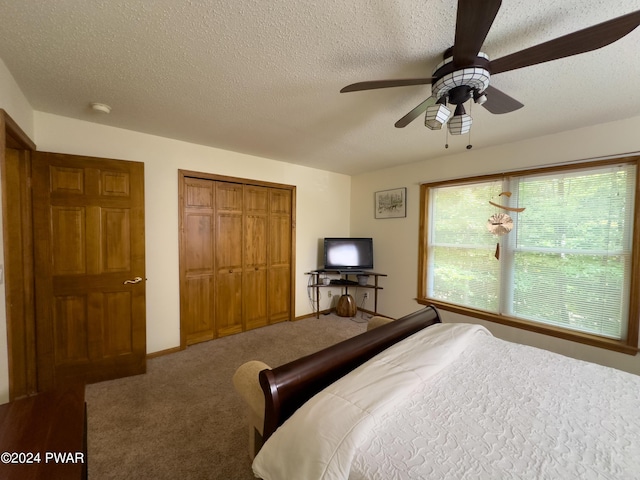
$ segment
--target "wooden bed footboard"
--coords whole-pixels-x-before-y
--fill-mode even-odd
[[[265,396],[265,412],[263,436],[264,441],[305,402],[326,387],[390,346],[429,326],[441,322],[436,308],[430,306],[382,326],[351,338],[317,352],[271,370],[264,370],[259,373],[259,381]]]

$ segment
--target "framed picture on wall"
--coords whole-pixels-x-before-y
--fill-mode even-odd
[[[406,187],[375,192],[375,219],[397,218],[406,217]]]

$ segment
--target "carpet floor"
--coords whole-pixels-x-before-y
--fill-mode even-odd
[[[359,315],[354,319],[329,315],[292,322],[285,322],[191,346],[186,350],[148,360],[146,374],[88,385],[86,391],[88,414],[88,473],[91,480],[122,479],[150,480],[175,479],[196,480],[200,479],[249,480],[254,478],[248,454],[248,427],[246,423],[244,405],[232,385],[232,376],[238,366],[249,360],[260,360],[275,367],[366,331],[366,320]]]

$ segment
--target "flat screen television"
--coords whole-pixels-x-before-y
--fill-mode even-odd
[[[373,268],[373,243],[372,238],[324,238],[324,270],[365,270]]]

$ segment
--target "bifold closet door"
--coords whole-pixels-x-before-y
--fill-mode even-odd
[[[249,184],[241,181],[226,181],[186,176],[181,178],[180,193],[182,214],[180,251],[181,261],[181,342],[183,346],[264,326],[291,319],[292,285],[291,281],[293,236],[292,232],[293,196],[291,189]]]
[[[214,338],[215,292],[215,240],[214,233],[215,217],[214,213],[215,183],[210,180],[185,178],[183,186],[182,261],[183,278],[181,292],[181,328],[185,344],[189,345]]]
[[[243,270],[243,255],[244,245],[243,225],[244,185],[233,183],[215,182],[216,220],[215,230],[216,286],[215,290],[216,294],[215,323],[217,336],[223,336],[240,332],[244,330],[242,322],[242,302],[243,288],[242,284]]]
[[[268,320],[270,324],[290,320],[291,316],[291,302],[292,288],[291,284],[292,234],[292,194],[290,190],[272,188],[269,193],[269,251],[268,255],[269,261],[268,270],[269,274],[268,281]]]
[[[245,208],[244,225],[243,303],[243,316],[247,330],[268,325],[267,297],[268,268],[269,208],[269,188],[246,185],[244,189]]]

